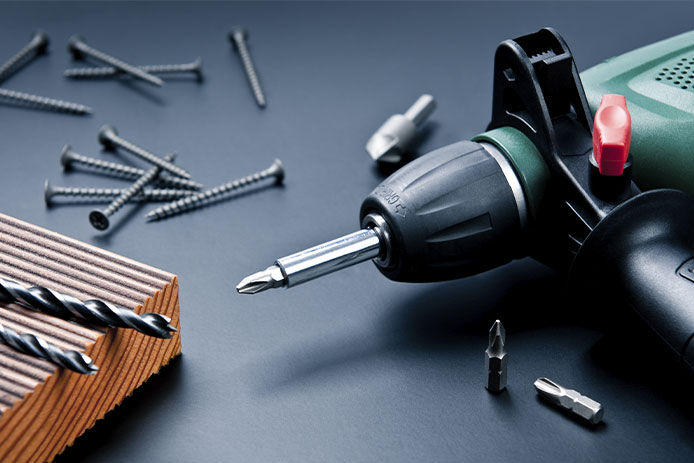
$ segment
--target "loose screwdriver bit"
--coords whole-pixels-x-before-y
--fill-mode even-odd
[[[93,375],[98,371],[98,367],[94,365],[92,360],[89,356],[74,350],[62,350],[57,346],[42,339],[32,334],[25,333],[19,334],[10,328],[0,324],[0,342],[9,346],[22,353],[49,361],[61,367],[83,374]]]
[[[572,389],[567,389],[552,381],[543,377],[538,379],[534,382],[534,386],[541,397],[549,402],[578,416],[586,420],[592,424],[596,424],[603,420],[604,413],[604,409],[601,404],[587,397]]]
[[[80,59],[85,55],[90,56],[95,59],[100,61],[142,80],[159,87],[163,86],[163,82],[161,79],[105,53],[86,44],[81,36],[74,35],[68,39],[68,49],[73,55],[74,59]]]
[[[62,318],[82,319],[88,322],[104,326],[120,328],[130,328],[147,335],[159,338],[171,338],[171,332],[177,331],[170,323],[170,318],[160,314],[152,313],[137,314],[132,310],[119,307],[103,301],[92,299],[83,302],[72,296],[61,293],[42,286],[36,286],[26,287],[16,282],[2,278],[0,278],[0,303],[16,303],[30,309]]]
[[[487,389],[492,392],[500,392],[506,388],[507,380],[507,370],[508,356],[505,347],[506,332],[500,320],[496,320],[489,331],[489,342],[488,347],[485,352],[485,362],[487,378]]]
[[[157,74],[168,74],[193,73],[198,80],[202,80],[202,59],[198,57],[190,63],[176,64],[142,65],[137,67],[145,72]],[[70,78],[100,78],[118,76],[123,74],[120,70],[109,66],[103,67],[88,67],[65,69],[64,76]]]
[[[29,43],[26,45],[0,67],[0,82],[4,81],[34,58],[41,55],[45,54],[48,48],[49,40],[48,35],[41,31],[36,31],[32,37]]]
[[[75,152],[70,145],[65,145],[62,150],[60,160],[62,166],[64,171],[70,171],[74,165],[78,165],[102,172],[114,177],[129,180],[136,180],[145,174],[145,170],[127,165],[85,156]],[[156,180],[155,183],[181,189],[200,190],[204,185],[192,180],[169,175],[162,172]]]
[[[175,215],[190,210],[197,209],[206,205],[211,201],[223,196],[225,194],[238,189],[258,182],[268,178],[275,177],[275,184],[281,184],[284,178],[284,170],[281,161],[276,158],[272,165],[267,169],[213,188],[212,189],[190,195],[151,211],[146,216],[147,221],[154,221]]]

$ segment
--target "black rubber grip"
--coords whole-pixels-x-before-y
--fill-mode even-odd
[[[641,194],[621,205],[604,218],[587,238],[575,261],[570,276],[580,289],[589,291],[596,297],[618,297],[625,301],[641,318],[690,368],[694,368],[694,348],[691,344],[694,333],[694,198],[675,190],[655,190]]]
[[[404,166],[380,184],[364,201],[361,208],[361,219],[371,213],[380,214],[388,224],[392,235],[391,246],[391,263],[387,266],[379,265],[380,270],[389,278],[396,281],[419,282],[449,280],[478,273],[505,263],[520,254],[520,221],[517,203],[512,190],[498,163],[479,143],[463,141],[439,149],[425,155]]]

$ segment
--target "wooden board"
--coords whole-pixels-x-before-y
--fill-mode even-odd
[[[150,337],[129,329],[106,329],[64,320],[22,308],[13,304],[0,304],[0,322],[18,332],[38,335],[62,348],[86,352],[100,369],[95,376],[83,375],[58,368],[51,363],[22,354],[5,345],[0,345],[0,461],[4,463],[50,461],[151,376],[181,352],[177,276],[63,236],[4,215],[0,214],[0,276],[27,285],[41,285],[83,299],[97,298],[138,312],[158,312],[172,318],[171,324],[179,330],[172,338],[167,340]]]

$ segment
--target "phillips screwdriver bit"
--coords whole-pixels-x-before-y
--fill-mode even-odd
[[[136,180],[145,174],[145,170],[127,165],[86,156],[80,154],[75,152],[70,145],[64,145],[61,154],[60,161],[64,171],[70,171],[74,165],[83,166],[95,170],[103,172],[114,177],[129,180]],[[158,184],[181,189],[200,190],[204,185],[191,180],[169,175],[162,172],[154,182]]]
[[[102,326],[121,328],[130,328],[150,336],[167,339],[171,337],[171,332],[177,331],[170,323],[170,318],[160,314],[152,313],[136,314],[133,310],[122,308],[100,300],[92,299],[83,302],[72,296],[61,293],[42,286],[36,286],[26,287],[16,282],[2,278],[0,278],[0,303],[16,303],[30,309],[62,318],[80,319]]]
[[[7,345],[22,353],[49,361],[59,366],[82,374],[93,375],[98,371],[98,367],[94,365],[92,359],[88,356],[74,350],[62,350],[57,346],[29,333],[19,334],[10,328],[0,324],[0,343]]]
[[[508,356],[505,347],[506,332],[500,320],[496,320],[489,331],[489,342],[488,347],[485,352],[485,362],[487,378],[487,389],[491,392],[500,392],[506,388],[507,380],[507,370]]]
[[[603,420],[604,413],[604,409],[601,404],[587,397],[572,389],[567,389],[552,381],[543,377],[538,379],[534,382],[534,386],[541,397],[549,402],[578,416],[586,420],[592,424],[596,424]]]

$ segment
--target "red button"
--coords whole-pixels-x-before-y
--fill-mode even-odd
[[[631,138],[631,118],[627,109],[625,96],[608,93],[602,97],[601,103],[595,115],[593,137],[593,150],[600,174],[608,176],[621,176],[628,157]]]

